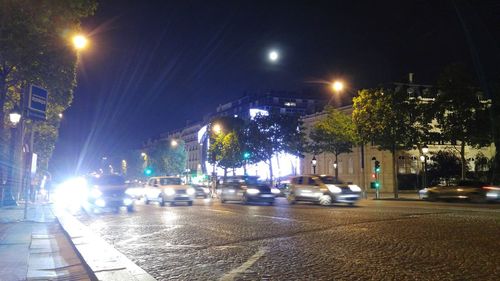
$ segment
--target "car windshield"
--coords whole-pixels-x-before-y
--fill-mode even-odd
[[[160,178],[160,185],[181,185],[181,179],[179,178]]]
[[[96,177],[92,179],[92,183],[95,185],[103,186],[108,185],[123,185],[125,184],[125,180],[123,177],[115,175],[109,175],[104,176]]]
[[[342,184],[345,183],[341,181],[332,176],[320,176],[321,181],[325,184]]]

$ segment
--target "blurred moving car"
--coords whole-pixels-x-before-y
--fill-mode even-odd
[[[228,201],[238,201],[246,204],[252,202],[260,202],[274,204],[276,195],[280,193],[278,189],[271,187],[267,184],[259,182],[257,176],[235,176],[231,177],[227,177],[220,188],[221,192],[220,194],[221,202],[224,203]]]
[[[136,181],[126,181],[127,187],[126,193],[135,199],[138,200],[142,199],[144,195],[144,187],[141,183],[141,182],[134,180]]]
[[[492,186],[480,181],[468,179],[470,180],[465,180],[453,181],[448,184],[438,185],[423,189],[419,191],[420,198],[428,201],[445,200],[451,200],[455,199],[462,200],[468,200],[472,202],[500,202],[500,186]]]
[[[196,191],[197,190],[189,185],[182,185],[182,179],[178,177],[168,176],[163,176],[161,177],[153,177],[149,179],[146,185],[144,192],[145,203],[149,205],[151,201],[157,201],[161,206],[165,206],[167,202],[168,204],[174,204],[182,202],[186,203],[190,206],[192,206]]]
[[[134,198],[126,193],[127,187],[124,178],[118,175],[108,174],[110,175],[99,175],[89,176],[87,179],[88,193],[87,200],[91,209],[100,208],[100,209],[111,208],[117,210],[121,207],[126,207],[128,212],[132,212],[134,209]]]
[[[195,197],[209,198],[210,196],[210,188],[206,186],[198,185],[193,185],[193,189],[194,188],[196,192],[195,193]]]
[[[303,175],[292,178],[289,189],[289,194],[287,198],[290,204],[294,204],[300,201],[318,203],[322,205],[330,205],[333,203],[346,203],[353,206],[361,197],[361,188],[358,186],[353,184],[345,183],[332,176],[320,175],[322,176],[314,175]]]

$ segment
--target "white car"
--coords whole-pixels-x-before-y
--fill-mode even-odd
[[[163,176],[161,177],[153,177],[149,179],[146,185],[144,192],[145,203],[148,204],[152,201],[157,201],[161,206],[165,206],[166,203],[175,204],[180,202],[184,202],[191,206],[195,197],[196,191],[194,188],[189,185],[182,185],[182,179],[178,177],[168,176]]]

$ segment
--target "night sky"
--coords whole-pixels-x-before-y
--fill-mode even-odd
[[[358,89],[406,79],[408,72],[415,72],[416,83],[433,84],[440,69],[450,63],[460,61],[475,66],[472,54],[479,50],[479,61],[488,69],[484,53],[498,53],[498,40],[500,33],[500,4],[496,1],[477,1],[457,5],[462,14],[458,14],[452,1],[354,1],[117,1],[100,1],[96,15],[83,21],[83,27],[91,41],[91,46],[81,54],[78,73],[78,84],[72,106],[65,112],[50,169],[60,176],[66,173],[85,172],[94,165],[100,157],[112,155],[131,148],[140,148],[141,142],[160,133],[185,126],[187,120],[198,121],[218,105],[240,97],[247,91],[271,89],[309,93],[327,99],[330,94],[326,85],[319,82],[340,78],[347,82],[349,88],[345,95],[354,95]],[[279,50],[281,57],[279,63],[271,64],[267,59],[267,52],[271,49]],[[472,45],[459,19],[474,27]]]

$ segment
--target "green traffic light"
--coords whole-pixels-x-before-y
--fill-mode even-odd
[[[147,168],[148,169],[145,169],[144,173],[146,173],[144,174],[148,176],[151,175],[153,171],[152,170],[151,168]]]
[[[249,152],[245,152],[243,155],[244,159],[249,159],[250,157],[250,153]]]

